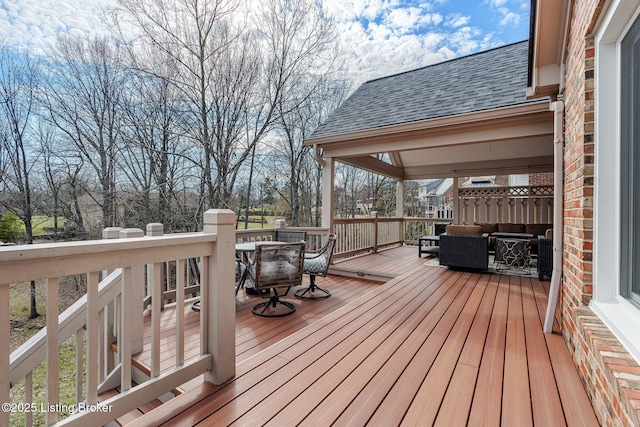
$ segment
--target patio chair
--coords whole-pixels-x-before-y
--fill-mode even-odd
[[[440,235],[439,246],[440,244],[440,254],[439,261],[440,265],[456,268],[486,270],[488,269],[488,233],[482,233],[481,226],[462,226],[450,225],[446,227],[446,233]]]
[[[279,317],[291,314],[296,310],[295,304],[281,300],[277,288],[287,288],[282,296],[287,295],[291,286],[298,286],[302,283],[305,242],[291,243],[257,243],[254,259],[248,268],[248,276],[256,290],[264,298],[269,298],[269,301],[260,303],[253,307],[252,312],[257,315],[265,317]]]
[[[306,231],[302,231],[282,230],[277,229],[275,233],[275,240],[279,242],[284,242],[293,243],[297,242],[306,241]]]
[[[544,236],[539,234],[538,239],[538,245],[537,267],[539,280],[542,282],[545,276],[551,278],[553,267],[553,247],[552,230],[547,230]]]
[[[246,276],[246,271],[247,273],[246,266],[240,260],[236,258],[235,261],[235,294],[237,295],[239,288],[244,284],[244,280]],[[201,307],[201,300],[199,299],[192,303],[192,309],[196,311],[200,311]],[[198,271],[198,279],[199,277],[199,268]]]
[[[305,253],[304,262],[304,273],[310,275],[310,286],[305,288],[298,289],[295,293],[296,297],[304,299],[325,299],[332,295],[329,290],[320,287],[315,284],[316,276],[326,277],[327,273],[332,257],[336,241],[336,234],[330,234],[326,243],[322,248],[315,252],[311,252]],[[316,294],[317,290],[321,293]]]

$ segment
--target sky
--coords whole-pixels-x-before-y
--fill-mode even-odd
[[[336,20],[349,74],[356,85],[368,80],[414,69],[506,44],[527,39],[529,26],[529,0],[322,0],[325,8]],[[0,0],[0,38],[10,43],[28,47],[35,51],[44,51],[47,44],[54,42],[59,31],[77,34],[105,34],[109,32],[99,13],[103,7],[113,5],[116,0]]]

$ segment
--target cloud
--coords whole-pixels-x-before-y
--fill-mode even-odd
[[[484,0],[484,4],[486,4],[495,12],[499,15],[498,23],[500,27],[507,27],[514,28],[519,26],[522,22],[526,22],[527,19],[529,6],[527,2],[523,0]]]
[[[325,11],[335,18],[350,75],[356,85],[366,80],[413,69],[524,38],[516,35],[515,29],[520,28],[520,34],[526,34],[527,0],[483,0],[479,2],[459,2],[448,0],[322,0]],[[116,4],[117,0],[1,0],[0,10],[0,38],[4,37],[11,43],[29,47],[35,52],[45,52],[47,45],[54,43],[58,33],[67,32],[78,34],[107,34],[107,28],[101,17],[101,10]],[[250,0],[242,0],[247,7],[251,6]],[[487,9],[491,12],[487,20]]]
[[[73,1],[51,0],[3,0],[0,6],[0,15],[3,23],[9,24],[0,26],[0,37],[11,43],[31,48],[38,53],[42,53],[47,46],[55,42],[58,33],[64,33],[69,32],[85,34],[106,34],[107,30],[101,19],[99,12],[104,6],[112,5],[116,0],[93,0]]]

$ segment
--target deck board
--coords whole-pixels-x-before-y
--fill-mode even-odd
[[[415,264],[416,254],[411,250],[413,267],[385,284],[372,286],[369,281],[333,276],[323,278],[335,294],[326,300],[298,302],[298,313],[281,319],[264,319],[246,314],[256,298],[238,294],[236,331],[238,361],[235,379],[221,386],[202,384],[130,424],[204,425],[429,425],[598,425],[565,344],[560,334],[542,334],[547,289],[536,278],[463,272]]]

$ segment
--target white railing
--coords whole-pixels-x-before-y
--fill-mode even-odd
[[[521,223],[526,224],[551,223],[553,216],[553,186],[514,186],[512,187],[495,187],[461,188],[458,192],[458,215],[454,218],[377,218],[374,214],[372,218],[334,218],[334,231],[337,237],[334,259],[345,258],[364,253],[376,252],[379,248],[406,243],[417,244],[419,236],[434,235],[434,224],[439,222],[471,225],[475,223]]]
[[[277,229],[285,229],[289,231],[305,231],[307,235],[305,249],[307,251],[319,250],[326,241],[326,237],[329,233],[329,228],[313,227],[287,227],[284,220],[276,220],[276,227],[272,228],[250,229],[236,231],[236,238],[237,242],[266,241],[271,241],[275,239],[275,233]]]
[[[529,224],[553,222],[553,186],[514,186],[512,187],[486,187],[460,188],[458,192],[458,207],[457,220],[459,224],[472,225],[476,223],[520,223]]]
[[[235,310],[233,285],[233,269],[221,267],[233,265],[235,236],[233,211],[211,211],[205,213],[203,232],[151,237],[36,245],[0,248],[0,305],[0,339],[8,344],[10,335],[9,308],[9,284],[45,279],[47,291],[47,311],[46,328],[10,355],[8,345],[0,350],[0,401],[9,404],[0,414],[0,427],[9,425],[11,408],[24,414],[24,425],[31,425],[33,412],[44,411],[46,425],[57,423],[68,425],[103,425],[203,374],[205,380],[219,385],[235,375]],[[201,272],[200,355],[186,360],[184,350],[184,295],[188,259],[199,258]],[[173,367],[160,369],[160,316],[163,297],[162,270],[168,261],[176,263],[176,357]],[[142,304],[145,286],[151,291],[151,379],[132,389],[131,355],[142,350]],[[59,391],[60,371],[60,344],[72,335],[76,336],[76,395],[71,403],[60,401]],[[60,277],[87,274],[87,295],[58,317],[58,294]],[[46,363],[46,393],[44,406],[33,402],[33,370],[41,359]],[[122,391],[117,395],[98,404],[98,393],[114,384],[119,385]],[[25,397],[10,401],[10,387],[24,378]],[[108,361],[109,335],[117,336],[117,360]],[[59,421],[59,413],[73,412],[70,417]]]

